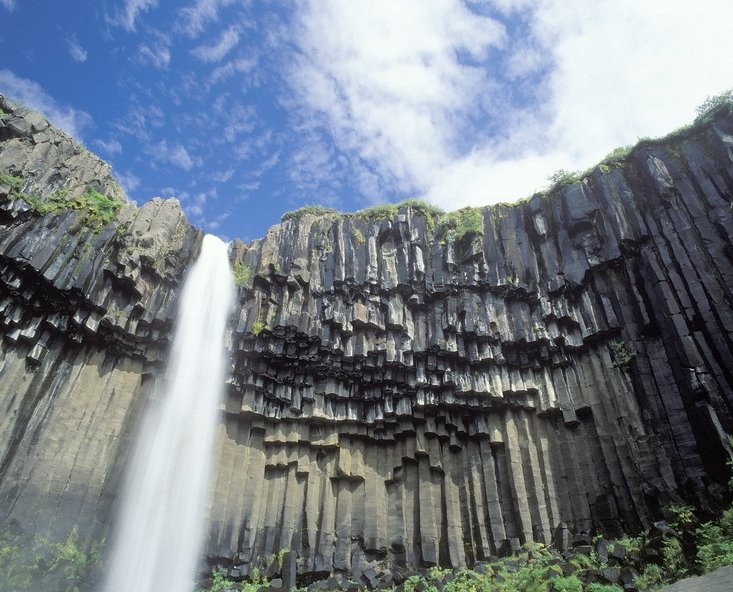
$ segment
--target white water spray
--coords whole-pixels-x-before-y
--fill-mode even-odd
[[[159,404],[147,411],[139,433],[126,481],[108,578],[105,587],[106,592],[185,592],[191,589],[205,532],[205,509],[218,408],[222,397],[225,375],[224,332],[233,297],[233,286],[226,245],[215,236],[206,235],[199,258],[191,269],[183,286],[166,383],[161,390]]]

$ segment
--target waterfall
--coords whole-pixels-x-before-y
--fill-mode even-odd
[[[136,442],[123,491],[123,499],[112,549],[106,592],[186,592],[192,588],[206,527],[205,510],[215,429],[225,378],[224,332],[234,293],[226,245],[216,237],[208,235],[204,237],[200,255],[188,274],[182,291],[166,382],[158,392],[157,403],[147,410]]]

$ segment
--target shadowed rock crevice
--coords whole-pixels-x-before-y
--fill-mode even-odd
[[[733,430],[733,258],[733,116],[721,110],[710,122],[662,141],[642,143],[621,162],[599,166],[581,180],[512,206],[498,205],[476,210],[480,226],[447,236],[415,203],[385,214],[295,213],[253,243],[233,242],[231,255],[240,295],[227,340],[232,369],[219,437],[220,458],[213,488],[208,554],[232,561],[241,576],[285,548],[298,554],[298,572],[361,572],[369,562],[386,560],[396,564],[465,566],[509,551],[530,540],[549,542],[561,522],[577,533],[638,531],[659,518],[661,507],[684,499],[711,513],[721,505]],[[0,326],[3,336],[0,358],[0,460],[0,508],[29,529],[61,536],[76,523],[86,537],[100,537],[108,529],[122,466],[135,423],[160,374],[173,322],[179,281],[200,247],[201,233],[189,226],[176,200],[153,200],[139,208],[125,201],[112,221],[98,228],[80,223],[85,212],[69,208],[42,216],[7,189],[8,199],[0,199]],[[45,141],[60,146],[72,141],[50,127],[38,139],[28,112],[4,108],[0,169],[23,179],[22,192],[49,199],[60,187],[81,194],[89,187],[124,197],[103,163],[88,153],[56,150],[38,169],[26,164]]]

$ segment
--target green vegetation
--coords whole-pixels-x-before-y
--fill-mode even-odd
[[[464,239],[484,235],[484,225],[483,216],[481,210],[477,208],[466,207],[443,215],[440,219],[437,229],[437,236],[439,241],[443,244],[451,244]]]
[[[120,198],[108,196],[92,188],[88,188],[84,193],[72,199],[68,198],[69,189],[65,188],[58,190],[45,199],[34,193],[22,193],[23,177],[6,173],[0,173],[0,183],[10,186],[7,199],[13,200],[20,199],[26,202],[32,209],[35,214],[42,216],[68,210],[78,210],[84,212],[84,221],[96,231],[100,230],[104,226],[115,216],[122,206],[123,202]]]
[[[617,166],[623,163],[633,150],[633,145],[626,145],[628,146],[617,147],[606,155],[602,160],[600,164],[601,169],[605,168],[604,172],[608,172],[608,169],[612,166]]]
[[[613,368],[619,368],[625,370],[629,368],[631,363],[637,354],[635,351],[631,350],[627,347],[626,343],[622,341],[619,341],[611,344],[614,361],[612,365]]]
[[[20,198],[27,202],[32,207],[34,212],[39,215],[46,215],[72,209],[83,211],[86,223],[96,230],[100,230],[104,226],[116,215],[123,203],[120,198],[112,197],[103,194],[94,189],[89,189],[81,195],[72,199],[67,199],[68,190],[60,190],[51,195],[47,200],[43,200],[34,194],[21,194]]]
[[[236,262],[233,267],[232,271],[234,282],[237,287],[244,285],[249,285],[251,281],[253,276],[253,272],[251,267],[242,262]]]
[[[65,541],[53,543],[42,537],[30,537],[20,532],[7,530],[0,533],[0,589],[17,592],[32,591],[43,589],[61,592],[91,592],[97,588],[94,584],[95,570],[100,560],[99,548],[95,546],[88,552],[83,549],[78,540],[78,533],[74,529]]]
[[[432,232],[435,230],[437,219],[444,213],[443,210],[424,201],[416,199],[409,199],[396,204],[381,204],[369,207],[351,214],[353,217],[369,222],[376,222],[384,220],[393,220],[398,214],[400,209],[404,207],[411,207],[414,213],[425,218],[428,231]]]
[[[364,243],[365,242],[365,238],[362,232],[357,228],[353,228],[352,231],[352,236],[353,236],[356,243],[360,245]]]
[[[425,217],[428,229],[431,232],[435,230],[437,218],[443,214],[443,210],[424,201],[416,199],[409,199],[397,204],[390,203],[374,205],[352,213],[341,213],[334,209],[318,205],[308,205],[291,212],[287,212],[281,217],[281,221],[297,219],[307,214],[331,217],[338,216],[351,217],[368,222],[375,222],[394,219],[397,215],[400,208],[410,206],[416,214]]]
[[[696,108],[697,116],[695,120],[695,124],[703,124],[711,121],[714,114],[721,110],[726,109],[733,112],[733,89],[729,89],[718,95],[707,97],[703,103]]]
[[[282,223],[288,220],[296,220],[308,214],[319,216],[327,216],[340,215],[337,210],[323,206],[317,205],[307,205],[294,211],[285,213],[281,218]]]
[[[353,214],[355,218],[364,220],[370,222],[376,221],[391,220],[397,216],[399,205],[389,203],[387,204],[381,204],[369,207],[358,211]]]
[[[548,181],[550,181],[553,187],[553,189],[559,186],[572,184],[582,179],[583,173],[576,171],[568,171],[564,169],[560,169],[548,176]]]
[[[696,530],[698,548],[696,558],[699,569],[703,574],[725,565],[733,564],[733,506],[726,510],[718,521],[705,523],[699,526]]]
[[[22,177],[3,172],[0,172],[0,184],[6,185],[10,187],[9,198],[10,196],[12,200],[12,195],[15,193],[19,193],[21,187],[23,183],[23,179]]]
[[[592,547],[572,548],[564,553],[539,543],[526,543],[516,555],[477,565],[475,569],[455,570],[433,567],[426,573],[410,575],[402,584],[403,592],[622,592],[622,580],[606,579],[604,569],[614,567],[632,576],[639,592],[656,592],[660,588],[681,578],[709,572],[725,565],[733,564],[733,506],[724,512],[718,520],[698,525],[696,510],[690,506],[680,504],[667,507],[665,513],[673,530],[669,530],[660,538],[659,532],[603,542],[601,535],[592,539]],[[227,579],[225,570],[215,571],[209,592],[222,592],[226,590],[254,592],[265,583],[260,577],[258,569],[252,569],[250,581],[237,583]],[[282,566],[282,552],[267,559],[267,565]],[[600,553],[603,545],[607,552]]]
[[[413,211],[425,218],[428,231],[430,232],[434,232],[438,218],[444,214],[443,210],[424,201],[416,199],[410,199],[398,204],[398,207],[407,206],[411,207]]]
[[[620,166],[637,147],[644,145],[651,145],[670,144],[669,148],[672,155],[680,157],[680,151],[678,146],[672,146],[671,141],[683,134],[712,121],[713,117],[721,111],[726,110],[733,114],[733,88],[718,95],[709,97],[696,109],[697,115],[692,125],[683,126],[664,136],[658,138],[644,137],[639,139],[636,145],[631,145],[619,147],[613,150],[598,164],[598,168],[605,173],[610,172],[611,168]],[[596,167],[592,167],[584,171],[569,171],[562,169],[558,170],[548,177],[550,184],[547,192],[552,192],[559,187],[572,184],[589,176]]]
[[[212,574],[212,582],[210,587],[200,589],[196,592],[226,592],[230,590],[235,590],[243,592],[256,592],[262,586],[267,584],[267,581],[256,576],[247,582],[238,584],[227,577],[227,571],[224,569],[215,569]]]
[[[261,322],[256,320],[253,324],[251,331],[253,335],[257,336],[264,330],[268,328],[266,323]]]
[[[691,506],[684,504],[673,504],[667,508],[667,511],[671,516],[670,522],[674,528],[681,530],[689,529],[696,522],[695,509]]]
[[[143,250],[141,246],[137,245],[128,245],[121,250],[125,254],[130,255],[141,252]]]

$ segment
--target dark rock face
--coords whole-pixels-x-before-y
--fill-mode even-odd
[[[720,500],[733,427],[733,243],[733,118],[723,116],[682,136],[638,147],[623,165],[600,166],[586,179],[519,205],[483,209],[483,236],[468,235],[452,244],[441,245],[429,220],[407,205],[393,218],[303,215],[283,222],[249,245],[234,242],[232,257],[244,280],[231,330],[232,376],[219,435],[220,457],[211,512],[209,555],[230,560],[239,575],[284,548],[297,553],[298,573],[349,571],[360,577],[371,561],[414,566],[441,564],[459,567],[505,553],[532,539],[549,543],[559,535],[566,545],[592,531],[616,533],[650,527],[665,504],[685,499],[713,511]],[[201,235],[187,224],[176,202],[155,200],[138,209],[128,202],[102,230],[79,228],[76,210],[41,217],[0,195],[0,329],[3,335],[0,368],[0,498],[4,514],[33,529],[60,533],[77,523],[90,537],[105,533],[131,431],[158,373],[172,324],[178,280],[197,251]],[[0,170],[24,176],[24,190],[49,195],[57,188],[26,162],[41,143],[26,115],[4,108]],[[83,190],[85,172],[100,162],[84,151],[70,157],[58,149],[42,170],[65,170],[57,182]],[[93,181],[110,192],[116,186],[105,168]]]
[[[151,391],[169,338],[175,312],[176,288],[184,268],[196,253],[202,235],[189,226],[176,200],[154,199],[138,209],[132,202],[124,202],[114,221],[100,228],[90,225],[85,211],[72,208],[73,198],[90,188],[121,199],[125,195],[106,165],[36,114],[0,99],[0,174],[0,303],[0,502],[0,522],[16,519],[25,529],[62,538],[76,525],[82,536],[99,537],[106,533],[129,439],[144,400]],[[44,217],[34,212],[32,203],[49,203],[52,198],[67,199],[70,205]],[[17,182],[26,199],[19,198],[10,185]]]

